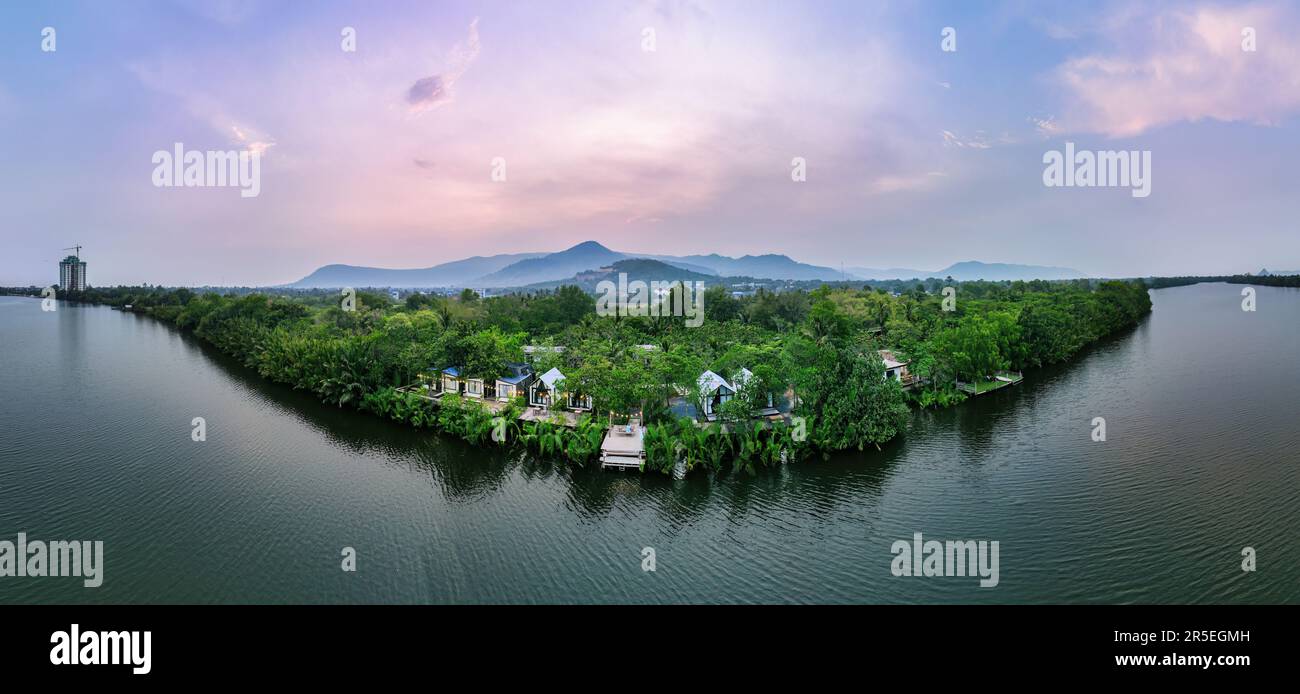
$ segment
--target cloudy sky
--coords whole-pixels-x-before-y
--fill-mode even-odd
[[[916,2],[741,0],[311,3],[190,0],[174,2],[4,4],[0,17],[0,285],[51,283],[64,247],[81,243],[92,283],[271,284],[292,281],[327,263],[419,268],[471,255],[557,250],[590,238],[621,251],[664,253],[781,253],[816,264],[934,269],[967,259],[1070,266],[1092,275],[1122,276],[1300,269],[1300,42],[1300,10],[1294,2]],[[1135,199],[1126,188],[1045,187],[1043,156],[1070,143],[1087,150],[1148,150],[1152,155],[1151,196]],[[152,156],[178,142],[189,150],[247,150],[261,152],[260,195],[246,198],[233,188],[155,187]],[[807,161],[807,181],[792,181],[793,158]],[[955,28],[956,51],[943,51],[943,28]],[[55,51],[42,51],[43,28],[54,27]],[[344,51],[344,27],[355,29],[355,51]],[[505,181],[491,179],[496,158],[504,161]],[[1254,51],[1242,50],[1246,27],[1254,29]]]

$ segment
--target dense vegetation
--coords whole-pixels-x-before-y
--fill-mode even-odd
[[[681,317],[598,317],[593,297],[577,288],[484,298],[467,289],[458,296],[411,295],[399,303],[382,294],[358,292],[354,310],[342,310],[337,296],[323,292],[215,294],[156,287],[122,287],[67,294],[64,299],[133,307],[192,332],[270,379],[312,392],[325,403],[357,408],[422,427],[433,427],[475,441],[489,441],[497,415],[476,402],[447,396],[439,408],[409,391],[396,390],[451,364],[489,382],[504,374],[505,362],[524,361],[524,344],[566,347],[536,354],[537,372],[556,366],[566,374],[565,388],[592,396],[599,412],[570,429],[551,422],[516,422],[521,402],[502,413],[507,441],[581,463],[596,456],[607,423],[638,413],[647,424],[647,467],[660,470],[735,467],[750,470],[811,454],[881,445],[906,429],[909,399],[921,406],[945,406],[965,399],[955,383],[984,381],[1000,370],[1017,370],[1063,361],[1091,342],[1137,323],[1151,308],[1143,282],[1068,282],[960,283],[952,310],[945,310],[937,288],[916,284],[898,293],[865,286],[823,286],[816,289],[736,296],[721,286],[706,290],[704,325],[689,329]],[[732,380],[743,367],[754,374],[708,426],[674,416],[669,408],[683,397],[699,406],[696,380],[706,368]],[[906,394],[897,381],[885,379],[879,348],[904,356],[923,385]],[[758,424],[750,416],[772,396],[792,401],[795,423]]]

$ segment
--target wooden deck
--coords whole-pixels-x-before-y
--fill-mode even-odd
[[[645,428],[635,421],[631,424],[616,426],[607,431],[601,447],[600,462],[603,469],[640,469],[645,459],[644,440]]]
[[[1022,372],[1006,372],[1000,371],[995,374],[993,378],[977,384],[973,383],[957,382],[958,390],[972,396],[981,395],[1001,389],[1005,387],[1019,384],[1024,378]]]

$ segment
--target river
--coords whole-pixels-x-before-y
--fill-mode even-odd
[[[1300,290],[1258,287],[1258,311],[1241,311],[1240,285],[1206,284],[1152,291],[1154,310],[1139,326],[1089,349],[1068,364],[1028,372],[1023,383],[946,410],[917,412],[908,433],[880,451],[854,452],[759,473],[696,474],[684,480],[570,467],[405,427],[350,410],[324,406],[309,396],[266,381],[192,337],[144,316],[67,303],[42,313],[39,300],[0,296],[0,539],[103,540],[103,586],[91,590],[74,578],[0,577],[0,603],[409,603],[731,602],[1180,603],[1300,603]],[[975,577],[898,577],[891,574],[892,544],[921,532],[926,539],[999,541],[999,585],[983,589]],[[340,570],[345,546],[356,550],[356,572]],[[1244,547],[1255,548],[1257,571],[1241,570]],[[1106,418],[1106,441],[1092,440],[1094,417]],[[193,441],[191,421],[206,421],[206,441]],[[655,571],[643,571],[643,548],[654,549]]]

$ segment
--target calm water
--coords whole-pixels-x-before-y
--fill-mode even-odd
[[[798,465],[765,474],[673,479],[570,468],[477,447],[320,404],[305,395],[266,383],[199,342],[150,319],[100,308],[61,305],[56,313],[42,313],[36,300],[0,296],[0,539],[97,539],[105,542],[104,586],[91,591],[72,578],[0,578],[0,602],[1196,602],[1300,602],[1300,290],[1260,288],[1257,313],[1241,312],[1239,286],[1215,284],[1154,291],[1154,313],[1140,326],[1089,351],[1074,363],[1029,374],[1023,385],[945,411],[918,413],[908,436],[883,450]],[[974,578],[898,578],[890,574],[890,545],[916,532],[932,539],[984,539],[1000,541],[1000,586],[981,590]],[[338,568],[342,546],[356,547],[359,571],[349,575]],[[1259,571],[1240,571],[1243,546],[1257,548]],[[1108,441],[1092,442],[1090,421],[1106,417]],[[207,442],[191,442],[191,418],[207,421]],[[657,572],[642,572],[640,551],[656,548]]]

